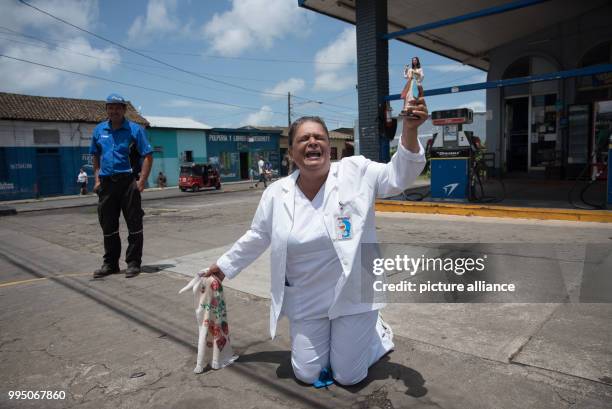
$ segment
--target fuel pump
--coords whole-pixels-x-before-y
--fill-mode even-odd
[[[475,199],[475,174],[478,170],[475,162],[477,153],[480,147],[472,131],[463,131],[463,124],[473,123],[473,110],[465,108],[449,110],[435,111],[431,114],[433,125],[442,127],[442,131],[434,134],[429,151],[431,170],[431,196],[433,200],[456,201],[466,201]]]
[[[609,161],[612,153],[612,131],[608,131],[604,130],[604,135],[593,138],[593,149],[589,161],[585,166],[568,193],[568,200],[572,206],[581,209],[589,210],[600,209],[612,209],[612,169],[609,165]],[[606,191],[604,200],[597,202],[589,201],[586,197],[589,190],[602,182],[606,182]],[[581,189],[579,193],[580,201],[575,200],[575,193],[581,181],[583,181],[585,176],[587,181]]]

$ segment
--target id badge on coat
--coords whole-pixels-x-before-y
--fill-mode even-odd
[[[346,215],[342,216],[336,218],[335,228],[336,236],[336,240],[348,240],[352,239],[353,234],[352,229],[351,217]]]

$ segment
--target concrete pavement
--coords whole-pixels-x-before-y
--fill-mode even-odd
[[[0,202],[5,213],[9,215],[26,212],[64,209],[97,205],[98,200],[97,195],[93,193],[85,195],[57,196],[38,199],[28,199],[12,201],[6,201]],[[161,200],[182,197],[189,197],[189,195],[206,195],[247,190],[253,186],[253,183],[246,181],[238,182],[227,182],[223,184],[221,190],[209,189],[196,192],[181,192],[176,186],[162,189],[158,188],[152,188],[146,189],[142,194],[142,201]]]
[[[242,358],[230,368],[194,376],[196,332],[191,296],[176,293],[194,272],[210,264],[247,228],[261,191],[247,190],[230,194],[197,194],[146,202],[145,273],[130,281],[118,274],[102,280],[91,280],[91,272],[98,264],[101,242],[94,209],[86,207],[26,213],[0,219],[0,407],[171,408],[211,407],[260,408],[268,407],[443,408],[605,408],[612,399],[610,304],[390,304],[383,314],[395,331],[396,350],[372,368],[366,381],[354,387],[317,390],[297,383],[291,375],[287,321],[282,321],[276,341],[268,340],[268,260],[265,254],[236,279],[225,282],[233,345]],[[376,222],[380,240],[389,243],[405,243],[417,239],[427,242],[554,242],[576,244],[611,241],[612,231],[609,224],[491,219],[472,217],[378,213]],[[67,391],[66,401],[8,401],[7,390],[43,389]]]

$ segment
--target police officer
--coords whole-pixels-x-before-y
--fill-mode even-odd
[[[121,242],[119,234],[119,216],[122,211],[129,231],[126,255],[127,270],[126,277],[130,278],[140,274],[143,245],[143,211],[141,205],[141,195],[152,166],[152,149],[147,139],[144,129],[137,124],[126,119],[127,100],[117,94],[110,94],[106,101],[106,111],[109,119],[97,125],[93,132],[90,152],[93,156],[95,183],[94,190],[98,195],[98,216],[104,238],[104,254],[102,267],[94,272],[95,279],[119,272],[119,260],[121,253]],[[130,153],[135,150],[143,158],[139,178],[130,162]]]

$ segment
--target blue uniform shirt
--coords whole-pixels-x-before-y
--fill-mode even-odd
[[[124,118],[123,126],[113,131],[109,120],[103,122],[97,125],[93,132],[89,153],[100,157],[100,169],[99,176],[109,176],[122,173],[132,173],[129,157],[130,145],[133,143],[142,157],[152,152],[152,148],[147,139],[146,134],[143,128],[137,124]]]

